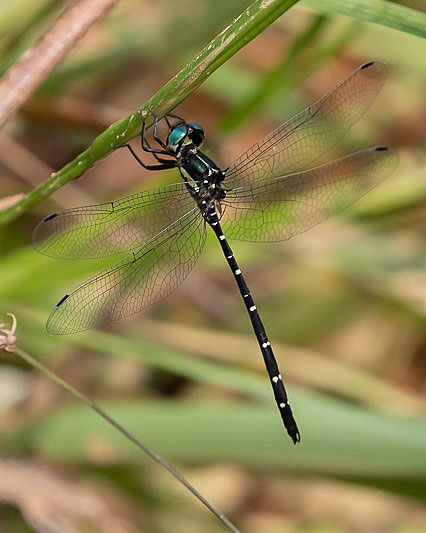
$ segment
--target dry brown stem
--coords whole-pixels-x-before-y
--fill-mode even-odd
[[[76,0],[64,11],[53,25],[38,42],[35,46],[27,50],[16,63],[8,71],[0,81],[0,127],[27,99],[71,49],[79,39],[83,37],[88,30],[99,18],[116,4],[119,0]]]

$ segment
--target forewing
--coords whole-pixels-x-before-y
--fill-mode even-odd
[[[128,196],[115,201],[96,205],[68,209],[48,216],[38,224],[33,233],[33,244],[36,250],[45,255],[67,259],[104,257],[138,248],[177,219],[193,208],[194,202],[186,189],[184,183],[176,183]]]
[[[136,313],[167,296],[183,282],[195,264],[204,245],[206,232],[204,221],[198,208],[197,206],[187,214],[176,221],[162,232],[130,255],[83,283],[63,298],[52,312],[47,323],[47,331],[52,334],[67,334],[79,332],[96,326],[106,320],[118,320],[126,316]]]
[[[302,170],[337,143],[340,138],[361,118],[373,101],[388,75],[386,64],[374,61],[361,66],[344,79],[334,88],[310,106],[280,126],[254,145],[231,165],[226,172],[225,186],[229,189],[260,180],[280,176]]]
[[[271,242],[285,240],[310,228],[352,204],[390,175],[396,167],[398,160],[396,152],[389,148],[377,147],[360,151],[329,163],[304,172],[289,175],[259,182],[236,189],[228,194],[222,202],[225,212],[223,226],[224,233],[230,238],[260,242]]]

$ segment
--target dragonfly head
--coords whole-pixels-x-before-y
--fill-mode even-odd
[[[204,130],[200,125],[193,123],[182,123],[173,127],[170,132],[167,139],[167,146],[172,152],[179,153],[184,145],[187,146],[197,148],[201,145],[204,139]]]

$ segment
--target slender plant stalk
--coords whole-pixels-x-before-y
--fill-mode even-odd
[[[254,38],[299,0],[255,0],[248,8],[207,45],[204,49],[150,99],[141,106],[148,128],[152,125],[153,118],[150,110],[160,117],[170,112],[216,70],[239,50]],[[98,136],[86,150],[39,186],[28,193],[18,202],[0,213],[0,226],[11,221],[70,181],[80,176],[97,161],[111,153],[113,149],[129,141],[140,133],[141,120],[137,110],[127,117],[116,122]]]
[[[1,76],[14,64],[23,53],[37,41],[38,37],[45,27],[46,21],[51,19],[66,0],[32,0],[31,5],[27,0],[24,4],[24,7],[20,5],[16,15],[10,14],[12,17],[17,19],[18,25],[16,27],[12,20],[7,27],[7,35],[0,45],[0,70]],[[30,12],[26,13],[26,18],[22,21],[20,15],[23,11],[27,12],[30,8]],[[20,3],[15,1],[9,3],[17,5]],[[2,32],[0,27],[0,33],[6,34],[6,31]]]
[[[142,451],[168,471],[173,476],[183,485],[203,504],[232,531],[236,533],[240,532],[230,521],[227,517],[212,504],[201,494],[174,468],[169,464],[159,455],[144,444],[111,416],[95,402],[74,388],[34,358],[18,347],[14,347],[13,352],[17,354],[33,367],[39,370],[48,378],[66,390],[78,399],[82,401],[98,414],[111,425],[137,446]]]

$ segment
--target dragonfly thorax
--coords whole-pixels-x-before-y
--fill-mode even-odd
[[[206,213],[208,207],[225,198],[226,193],[222,186],[224,178],[224,173],[209,157],[199,150],[194,153],[186,151],[180,159],[179,164],[179,169],[182,177],[188,185],[192,195],[203,213]]]
[[[182,121],[170,128],[167,140],[167,149],[170,155],[174,157],[177,161],[177,166],[184,181],[187,186],[188,190],[207,220],[212,216],[216,204],[225,198],[225,191],[222,186],[225,175],[223,171],[205,154],[198,149],[204,141],[204,130],[199,124]]]

